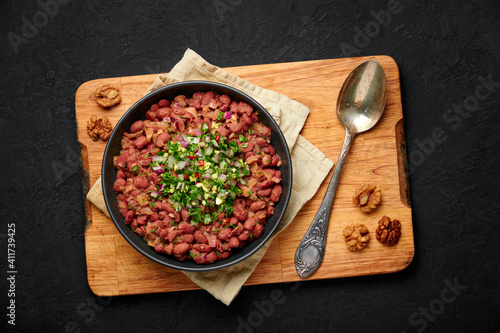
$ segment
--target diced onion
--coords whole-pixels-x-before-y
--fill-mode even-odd
[[[169,169],[172,169],[174,164],[175,160],[174,156],[170,155],[167,161],[166,167]]]
[[[210,146],[208,146],[205,150],[205,155],[209,155],[213,152],[213,148]]]
[[[232,115],[231,112],[227,111],[229,112],[225,112],[225,119],[230,119]]]
[[[189,143],[184,134],[180,134],[178,137],[179,142],[183,148],[186,148],[187,147]]]
[[[215,164],[216,163],[219,163],[220,157],[220,153],[217,153],[214,159]]]
[[[153,198],[157,198],[159,194],[157,191],[152,191],[150,194]]]
[[[166,156],[162,156],[154,155],[156,156],[152,156],[152,162],[163,163],[165,163],[167,161],[167,157]]]
[[[158,174],[160,174],[164,173],[164,171],[162,167],[160,166],[154,166],[152,167],[153,171],[154,171]]]
[[[225,182],[227,178],[227,177],[226,175],[222,173],[223,174],[221,174],[217,177],[223,182]]]
[[[186,161],[179,161],[177,164],[177,166],[178,170],[182,170],[186,165]]]

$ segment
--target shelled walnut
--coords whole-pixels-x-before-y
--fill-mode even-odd
[[[396,219],[392,220],[387,216],[383,216],[381,220],[378,222],[379,226],[376,230],[376,239],[383,244],[390,246],[397,244],[401,235],[401,225],[400,221]]]
[[[381,189],[379,186],[375,186],[367,184],[364,184],[354,193],[353,198],[353,202],[356,206],[360,208],[361,211],[367,213],[376,208],[380,204],[381,200]]]
[[[96,141],[100,138],[105,141],[109,138],[112,130],[112,126],[108,118],[104,116],[98,119],[94,114],[87,122],[87,131],[90,137],[95,141]]]
[[[106,108],[113,106],[119,103],[120,103],[121,99],[118,87],[112,86],[108,84],[106,84],[101,87],[96,89],[94,96],[97,97],[96,102],[103,107]]]
[[[368,230],[365,225],[361,224],[346,226],[343,232],[344,238],[345,236],[346,245],[349,250],[354,252],[363,250],[367,245],[370,239]]]

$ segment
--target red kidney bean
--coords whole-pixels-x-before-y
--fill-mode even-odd
[[[244,227],[242,223],[240,222],[238,222],[237,226],[232,230],[231,234],[234,235],[238,235],[242,232],[244,231]]]
[[[146,225],[147,221],[147,216],[138,216],[136,220],[138,225],[141,226]]]
[[[254,148],[254,143],[252,142],[245,142],[241,144],[240,143],[241,150],[244,154],[245,153],[252,151]]]
[[[152,204],[151,209],[155,212],[157,212],[161,210],[162,209],[162,205],[161,202],[157,201],[155,201],[153,205]]]
[[[229,133],[230,133],[226,126],[222,125],[220,125],[218,129],[218,133],[222,136],[224,137],[228,137]]]
[[[161,134],[156,138],[156,146],[159,147],[163,147],[170,139],[170,135],[167,133],[165,132]]]
[[[177,229],[185,234],[191,234],[197,229],[189,223],[183,222],[181,224],[180,222],[177,228]]]
[[[232,229],[227,228],[223,228],[219,233],[218,237],[222,240],[226,240],[231,236],[232,230]]]
[[[204,244],[208,243],[208,239],[207,238],[200,230],[196,230],[194,233],[194,236],[197,242],[201,244]]]
[[[165,253],[165,249],[163,245],[157,244],[156,244],[154,249],[155,249],[156,252],[161,253]]]
[[[142,120],[138,120],[132,124],[130,128],[130,132],[133,133],[139,131],[143,129],[143,122]]]
[[[228,244],[231,248],[235,248],[239,247],[240,243],[240,240],[236,237],[234,236],[229,239]]]
[[[280,162],[280,158],[278,154],[276,154],[272,156],[271,161],[271,166],[277,166],[278,162]]]
[[[138,176],[134,178],[133,181],[134,186],[135,186],[140,189],[144,189],[148,187],[149,185],[149,181],[146,177],[142,176]]]
[[[239,233],[238,238],[240,241],[244,241],[248,239],[250,235],[250,231],[246,230],[244,231],[240,234]]]
[[[271,163],[271,156],[267,154],[264,154],[262,157],[261,161],[262,167],[268,167]]]
[[[259,224],[258,224],[254,227],[253,232],[253,238],[257,239],[258,238],[262,235],[263,231],[263,225]]]
[[[254,140],[255,144],[261,148],[268,146],[269,144],[264,138],[260,137],[256,137]]]
[[[217,255],[217,260],[223,260],[228,258],[231,254],[232,253],[228,251],[224,251],[224,252],[219,253],[219,255]]]
[[[278,184],[273,187],[270,197],[269,197],[271,201],[276,202],[278,201],[280,197],[282,192],[282,188],[281,185]]]
[[[231,112],[233,113],[237,112],[238,106],[238,102],[234,101],[232,101],[229,107]]]
[[[162,209],[170,213],[176,212],[175,211],[175,210],[172,205],[172,203],[166,201],[162,201]]]
[[[263,148],[262,147],[262,151],[270,155],[274,155],[276,154],[275,149],[272,145],[269,145],[267,146]]]
[[[130,155],[128,152],[124,152],[118,157],[116,161],[116,165],[121,168],[123,168],[127,165],[127,161]]]
[[[175,244],[171,243],[169,244],[164,247],[165,251],[165,253],[169,254],[167,255],[172,255],[173,251],[174,245]]]
[[[269,138],[271,134],[271,129],[268,127],[258,122],[253,125],[253,128],[254,132],[257,136]]]
[[[181,244],[174,245],[173,252],[174,255],[181,255],[187,252],[190,248],[191,247],[190,244],[186,243],[179,243]]]
[[[243,129],[241,125],[242,124],[236,123],[228,123],[227,126],[229,128],[230,132],[235,133],[240,133],[244,130]]]
[[[192,248],[189,250],[190,256],[196,261],[194,262],[201,263],[201,259],[200,252],[196,250],[193,248]]]
[[[126,215],[125,218],[125,223],[126,225],[130,225],[132,222],[134,218],[135,212],[134,214],[134,210],[129,210]]]
[[[156,114],[159,119],[163,119],[170,116],[172,113],[172,109],[167,107],[160,107],[156,112]]]
[[[153,105],[150,110],[147,111],[145,115],[146,119],[147,119],[151,121],[157,121],[157,119],[158,119],[155,111],[153,111]],[[156,106],[158,107],[157,104]],[[157,111],[157,108],[156,109]]]
[[[247,219],[248,213],[245,208],[240,205],[233,205],[233,215],[240,221],[244,221]]]
[[[201,102],[202,105],[208,105],[212,99],[213,99],[215,95],[212,91],[209,91],[205,93],[204,92]]]
[[[176,222],[180,222],[181,218],[180,213],[176,211],[175,210],[172,214],[174,215],[174,219]]]
[[[237,111],[241,114],[245,113],[250,116],[252,114],[253,110],[253,108],[248,104],[244,102],[240,101],[238,105]]]
[[[167,238],[169,242],[173,242],[173,241],[177,235],[178,233],[178,231],[172,228],[169,228],[168,234],[168,238]]]
[[[168,229],[162,229],[159,234],[159,236],[163,241],[164,239],[164,241],[168,239],[168,233],[169,233]]]
[[[227,95],[224,94],[224,95],[219,96],[219,102],[220,100],[222,104],[227,107],[228,106],[229,106],[231,102],[231,98]]]
[[[250,207],[250,210],[254,212],[255,212],[264,208],[265,208],[266,204],[266,202],[264,201],[257,201],[253,203],[252,203]]]
[[[134,146],[135,146],[139,149],[141,149],[147,146],[148,145],[148,141],[145,135],[139,137],[133,141]]]
[[[121,178],[125,179],[126,178],[125,174],[123,170],[118,170],[117,173],[117,178]]]
[[[212,249],[209,245],[205,244],[196,244],[192,246],[194,247],[193,248],[200,252],[205,253],[207,253],[211,251]]]
[[[267,180],[267,179],[259,183],[259,185],[262,189],[266,189],[274,185],[274,182],[271,180]]]
[[[245,113],[246,114],[243,114],[240,118],[241,122],[246,125],[250,125],[252,123],[252,119],[249,115]]]
[[[182,240],[187,243],[192,243],[194,240],[195,239],[193,234],[186,234],[182,236]]]
[[[189,215],[188,215],[189,213],[187,209],[183,208],[181,211],[181,219],[184,221],[188,221]]]
[[[168,217],[168,213],[167,212],[162,210],[163,211],[159,211],[158,214],[159,219],[164,220],[165,220],[166,217]],[[171,219],[170,216],[169,218]]]
[[[161,107],[159,108],[166,107],[170,106],[170,102],[166,99],[162,99],[158,102],[158,106]]]
[[[250,155],[250,156],[246,158],[245,162],[246,164],[250,164],[259,162],[260,158],[261,160],[261,155]]]
[[[252,231],[254,227],[258,222],[257,221],[254,217],[250,217],[245,221],[244,226],[244,228],[249,231]]]
[[[215,252],[213,251],[209,253],[208,254],[204,259],[204,263],[211,263],[217,260],[217,256]]]
[[[266,209],[267,209],[267,216],[271,216],[274,215],[275,207],[271,205],[268,205]]]
[[[126,186],[126,182],[125,179],[121,178],[118,178],[115,182],[113,186],[114,191],[117,192],[121,192],[125,191]]]
[[[259,224],[260,223],[266,219],[267,215],[267,209],[262,209],[255,213],[254,217],[258,220]]]

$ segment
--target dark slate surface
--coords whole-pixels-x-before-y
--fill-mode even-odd
[[[498,21],[500,10],[497,0],[439,2],[423,1],[255,1],[229,0],[189,1],[89,1],[63,0],[21,1],[7,0],[0,3],[1,74],[0,105],[1,159],[0,226],[1,307],[1,326],[21,332],[152,332],[156,330],[178,332],[249,332],[404,331],[477,332],[494,331],[500,327],[499,153],[500,31]],[[84,246],[84,213],[73,98],[77,87],[89,79],[169,71],[188,46],[219,67],[382,54],[391,55],[400,67],[410,170],[416,253],[412,264],[403,272],[388,275],[245,287],[228,308],[203,290],[109,298],[95,297],[87,285]],[[8,282],[8,224],[15,224],[15,284]],[[10,310],[6,306],[15,300],[15,326],[6,323]],[[379,26],[371,11],[383,21]],[[381,14],[392,11],[390,20]],[[13,286],[15,295],[8,293]]]

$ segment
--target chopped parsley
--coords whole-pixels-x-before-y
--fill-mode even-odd
[[[237,185],[241,178],[250,174],[249,167],[238,154],[241,150],[236,140],[231,140],[209,132],[196,137],[183,134],[185,141],[189,142],[185,148],[178,142],[168,141],[166,149],[161,156],[165,159],[164,165],[152,163],[156,166],[161,166],[163,170],[159,184],[160,198],[170,198],[174,203],[174,208],[179,211],[186,206],[188,213],[192,218],[192,224],[208,224],[217,219],[218,213],[224,213],[227,217],[232,213],[234,200],[241,192]],[[202,132],[208,131],[208,124],[202,124]],[[241,139],[248,140],[241,135]]]

